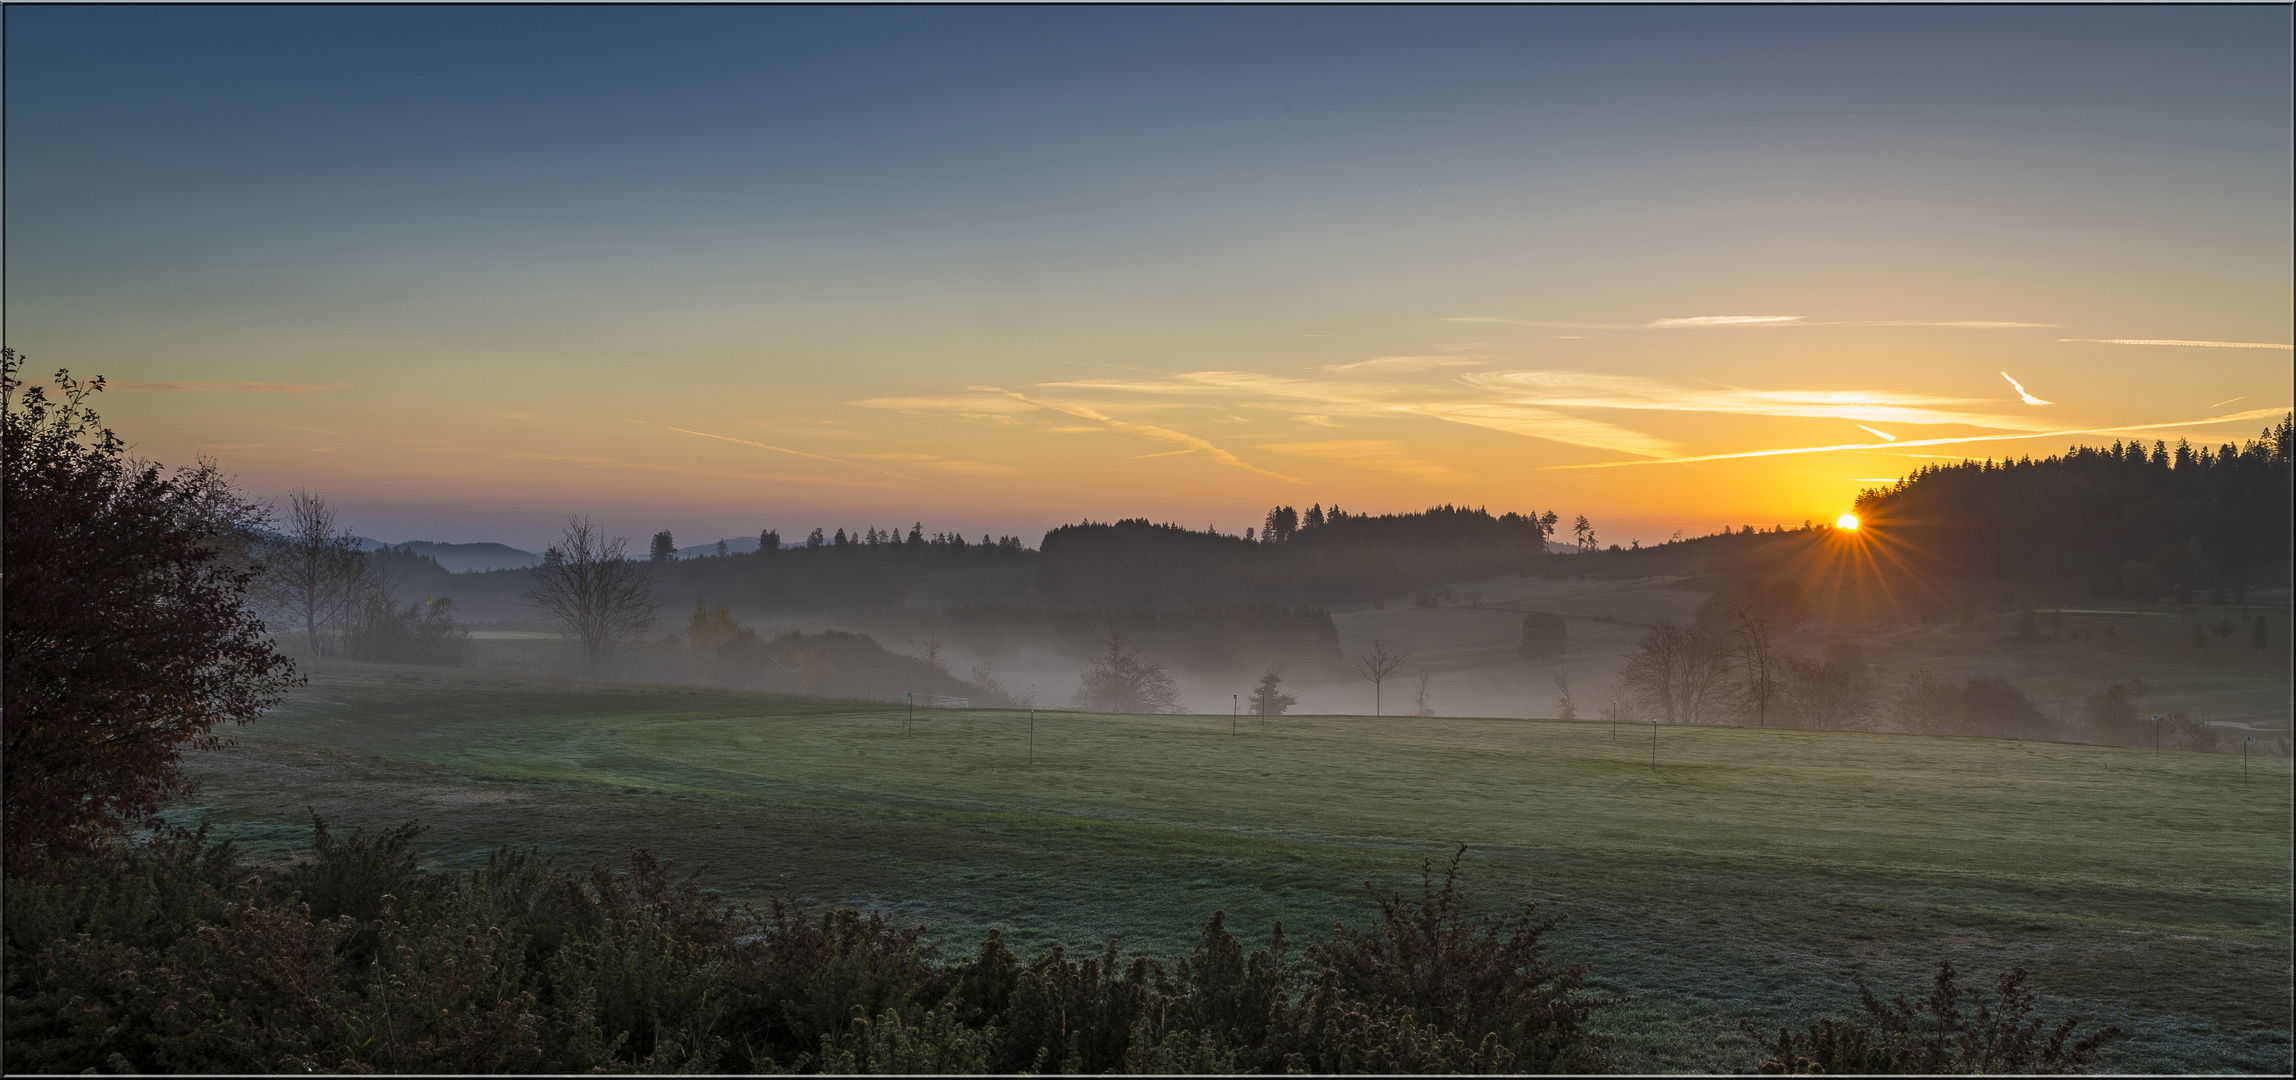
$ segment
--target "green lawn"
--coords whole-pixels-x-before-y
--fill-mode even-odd
[[[197,766],[209,785],[179,816],[206,816],[259,849],[298,843],[305,804],[347,824],[423,819],[442,865],[469,866],[496,844],[536,845],[574,860],[612,859],[631,844],[684,864],[710,863],[709,883],[742,895],[782,887],[812,899],[875,904],[933,925],[962,949],[993,924],[1029,945],[1120,937],[1138,951],[1175,952],[1216,907],[1241,929],[1281,920],[1294,936],[1365,915],[1364,880],[1404,886],[1421,858],[1470,844],[1468,887],[1493,907],[1527,898],[1570,917],[1556,947],[1629,999],[1606,1019],[1628,1068],[1729,1069],[1751,1063],[1737,1018],[1777,1024],[1847,1007],[1850,968],[1893,990],[1918,991],[1941,956],[1981,983],[2011,963],[2031,969],[2048,1011],[2109,1019],[2137,1033],[2114,1059],[2116,1069],[2283,1071],[2291,1064],[2291,772],[2286,758],[2253,759],[2244,784],[2238,757],[1967,739],[1676,726],[1652,728],[1521,720],[1288,717],[1231,728],[1229,717],[1039,713],[1030,763],[1026,712],[904,710],[716,692],[496,679],[415,669],[311,664],[312,686]]]

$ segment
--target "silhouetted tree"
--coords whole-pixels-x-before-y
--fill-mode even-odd
[[[55,375],[56,401],[38,385],[22,392],[15,350],[0,348],[0,647],[0,795],[6,807],[0,851],[11,870],[64,851],[93,849],[126,829],[157,826],[160,803],[195,786],[180,770],[181,750],[216,745],[212,730],[223,722],[249,723],[300,680],[269,640],[246,595],[257,571],[248,553],[267,518],[262,508],[242,497],[209,461],[165,476],[159,465],[126,459],[124,445],[85,404],[105,383]]]
[[[781,545],[781,537],[777,531],[769,528],[761,531],[759,538],[759,553],[770,555],[779,552]]]
[[[1557,719],[1568,721],[1576,719],[1576,707],[1568,683],[1560,672],[1554,672],[1550,677],[1555,691],[1556,699]]]
[[[1647,631],[1622,673],[1621,682],[1635,703],[1656,714],[1655,718],[1674,723],[1704,723],[1715,719],[1727,696],[1728,657],[1725,649],[1709,635],[1671,623],[1661,623]]]
[[[1283,714],[1298,701],[1294,696],[1281,692],[1281,668],[1271,668],[1261,676],[1249,699],[1253,712],[1263,718]]]
[[[300,489],[292,494],[286,532],[268,538],[258,547],[266,571],[251,586],[250,594],[262,612],[282,623],[302,630],[312,655],[330,654],[330,638],[340,632],[372,594],[382,590],[378,574],[348,527],[342,525],[333,509],[315,492]]]
[[[664,530],[653,535],[651,540],[650,561],[657,564],[672,562],[677,558],[677,550],[670,530]]]
[[[1776,695],[1793,721],[1804,726],[1831,729],[1864,729],[1875,717],[1875,701],[1861,646],[1853,642],[1834,642],[1825,647],[1819,660],[1787,655],[1775,657]]]
[[[1107,712],[1130,713],[1180,712],[1176,686],[1160,662],[1142,660],[1136,651],[1126,649],[1120,636],[1111,633],[1107,643],[1107,652],[1083,673],[1077,700],[1081,708]]]
[[[605,539],[586,518],[570,517],[559,542],[553,546],[559,557],[530,570],[536,584],[526,595],[530,602],[545,612],[579,643],[584,671],[594,675],[603,673],[616,654],[631,640],[654,626],[659,601],[646,568],[626,558],[626,538]],[[656,537],[657,548],[668,539],[666,532]]]

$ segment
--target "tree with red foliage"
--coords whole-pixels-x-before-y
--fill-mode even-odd
[[[0,752],[0,792],[4,792],[5,832],[0,855],[10,869],[24,869],[49,854],[90,849],[128,829],[157,826],[160,803],[193,787],[179,764],[182,750],[217,745],[212,729],[222,721],[250,722],[298,680],[291,662],[276,651],[244,595],[259,568],[245,553],[267,513],[238,494],[211,461],[165,474],[158,464],[127,458],[125,446],[85,403],[105,385],[101,377],[82,383],[59,370],[53,398],[43,386],[24,388],[15,351],[0,348],[0,416],[4,416],[4,534],[0,534]]]

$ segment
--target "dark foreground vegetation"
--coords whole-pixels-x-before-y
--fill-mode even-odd
[[[1080,960],[1057,948],[1024,961],[994,931],[966,958],[943,961],[921,927],[896,927],[876,913],[723,904],[636,851],[627,872],[568,873],[533,855],[505,850],[467,879],[417,869],[412,826],[338,839],[315,820],[311,857],[275,872],[244,866],[235,847],[196,834],[163,839],[114,858],[52,866],[44,878],[12,880],[7,893],[7,1037],[11,1065],[45,1072],[356,1071],[1133,1072],[1538,1072],[1599,1070],[1602,1050],[1583,1022],[1603,1001],[1583,990],[1584,965],[1558,966],[1540,955],[1540,939],[1556,920],[1471,916],[1455,876],[1428,866],[1419,896],[1379,896],[1380,920],[1364,931],[1338,926],[1294,953],[1278,925],[1263,948],[1249,949],[1214,912],[1191,956],[1172,965],[1108,948]]]
[[[1442,872],[1426,862],[1417,896],[1373,891],[1379,917],[1365,930],[1337,924],[1295,952],[1278,924],[1263,947],[1250,948],[1213,912],[1189,957],[1172,963],[1107,948],[1080,960],[1059,947],[1023,960],[993,931],[968,955],[945,959],[924,928],[895,926],[877,912],[725,903],[636,850],[626,871],[568,872],[533,854],[504,849],[468,877],[420,870],[413,825],[339,838],[314,818],[310,856],[280,868],[249,867],[233,844],[186,832],[12,876],[6,894],[6,1038],[11,1067],[44,1072],[387,1072],[1258,1073],[1598,1072],[1608,1065],[1587,1018],[1613,1001],[1586,991],[1587,966],[1543,957],[1540,941],[1559,918],[1475,915],[1459,887],[1457,858]],[[1948,966],[1924,1006],[1868,1004],[1868,1015],[1766,1038],[1764,1072],[2079,1071],[2115,1030],[2071,1041],[2075,1020],[2043,1029],[2018,971],[2002,976],[1999,999],[1964,1017]]]

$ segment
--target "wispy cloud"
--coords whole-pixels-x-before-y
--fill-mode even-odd
[[[165,393],[232,392],[275,394],[298,394],[315,393],[346,385],[340,382],[325,384],[296,384],[250,381],[164,381],[124,380],[107,384],[109,389]]]
[[[2004,379],[2008,381],[2018,394],[2023,402],[2028,405],[2050,405],[2055,403],[2046,400],[2040,399],[2026,390],[2018,380],[2004,371],[2000,373]]]
[[[1624,330],[1645,328],[1643,324],[1601,323],[1526,320],[1492,316],[1458,316],[1439,319],[1444,322],[1478,323],[1510,325],[1538,328],[1565,329],[1605,329]]]
[[[2287,351],[2296,350],[2291,344],[2165,339],[2058,339],[2062,343],[2093,343],[2136,346],[2167,346],[2262,349]]]
[[[1451,467],[1417,459],[1405,454],[1402,443],[1392,440],[1326,440],[1320,441],[1261,444],[1256,449],[1326,460],[1353,467],[1402,475],[1437,483],[1464,483],[1469,477]]]
[[[1734,326],[1769,326],[1799,324],[1805,321],[1805,316],[1777,315],[1714,315],[1656,319],[1645,325],[1651,328],[1688,328]]]
[[[1486,361],[1482,358],[1447,356],[1385,356],[1351,363],[1324,365],[1317,369],[1346,374],[1351,373],[1364,374],[1407,373],[1438,368],[1478,366]]]
[[[1528,320],[1491,316],[1468,316],[1446,317],[1438,321],[1497,324],[1549,329],[1591,329],[1610,330],[1677,329],[1764,326],[1778,327],[1795,326],[1924,327],[1979,329],[2021,329],[2054,327],[2058,324],[1996,320],[1814,320],[1806,316],[1774,315],[1708,315],[1658,318],[1644,323],[1606,323]]]
[[[1869,426],[1861,424],[1857,426],[1875,436],[1889,442],[1896,442],[1898,437],[1889,433],[1883,432]]]
[[[1959,407],[1976,403],[1961,399],[1873,390],[1753,390],[1725,387],[1687,387],[1646,378],[1583,372],[1541,370],[1466,374],[1461,380],[1524,404],[1552,407],[1708,413],[1842,419],[1855,423],[1956,424],[2017,430],[2043,426],[2029,417],[1973,412]]]
[[[1917,446],[1950,445],[2197,427],[2225,423],[2279,417],[2286,409],[2260,409],[2203,419],[2158,423],[2081,428],[2001,435],[1963,436],[1879,443],[1784,448],[1657,459],[1643,459],[1547,466],[1545,470],[1565,470],[1672,464],[1844,451],[1875,450]],[[1933,457],[1946,455],[1907,455]]]
[[[867,465],[830,456],[787,448],[757,441],[730,437],[675,427],[670,427],[672,431],[759,448],[784,454],[828,462],[877,473],[913,483],[932,485],[927,481]]]
[[[1164,394],[1226,395],[1243,398],[1240,405],[1307,414],[1328,425],[1330,417],[1423,417],[1598,449],[1660,456],[1673,452],[1672,443],[1605,422],[1498,400],[1480,392],[1462,401],[1458,382],[1422,385],[1346,380],[1303,379],[1230,371],[1201,371],[1176,374],[1157,381],[1081,380],[1040,385]]]
[[[1965,320],[1959,321],[1902,320],[1849,320],[1812,323],[1808,325],[1839,326],[1902,326],[1982,329],[2008,329],[2053,328],[2058,324],[2009,321]]]
[[[1293,483],[1306,483],[1302,479],[1274,472],[1251,464],[1202,438],[1169,428],[1121,420],[1085,406],[1046,401],[993,387],[978,386],[966,388],[974,392],[993,394],[1040,409],[1068,415],[1107,429],[1178,444],[1229,466]]]

